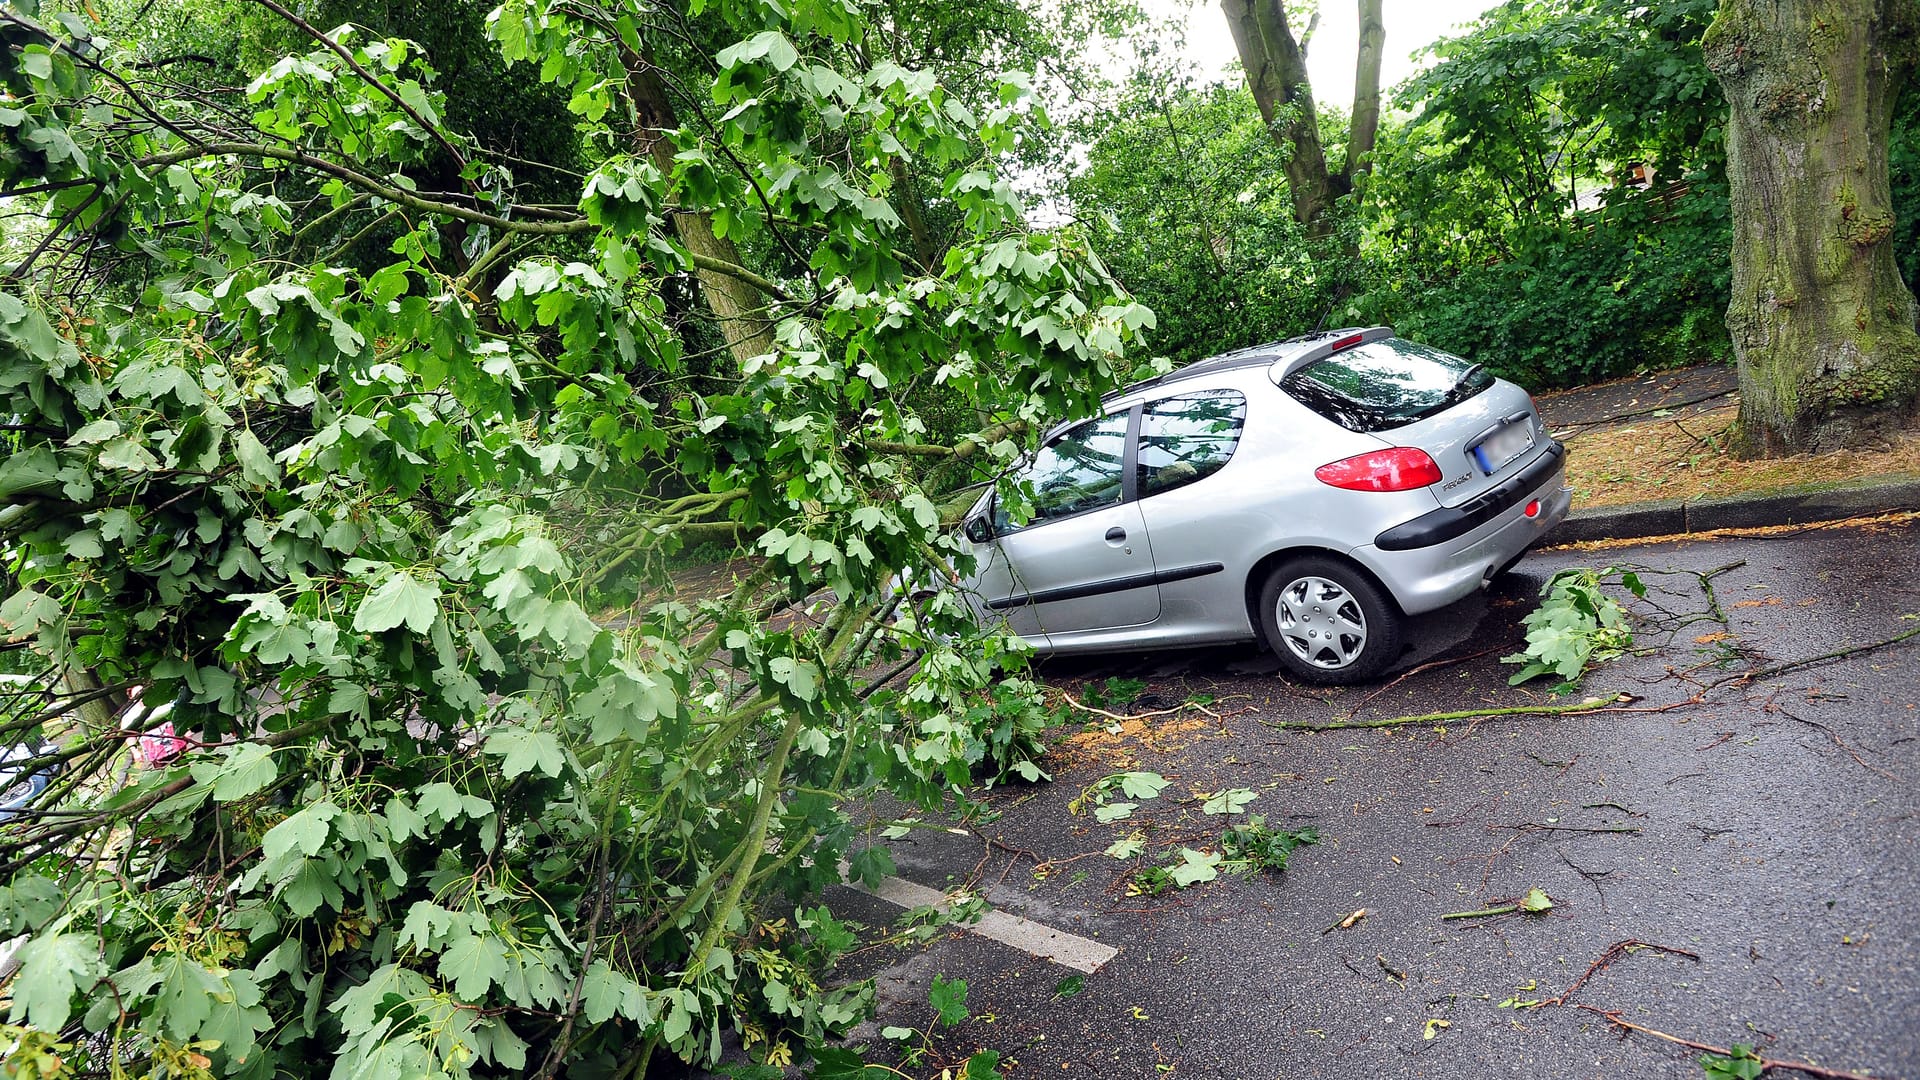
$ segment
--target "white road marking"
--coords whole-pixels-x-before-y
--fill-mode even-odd
[[[1118,953],[1116,948],[990,908],[979,921],[963,928],[977,935],[1079,972],[1092,974]],[[895,877],[887,877],[875,888],[870,889],[856,881],[847,881],[850,887],[904,908],[928,906],[944,912],[951,907],[944,893]],[[843,863],[842,876],[847,874]]]

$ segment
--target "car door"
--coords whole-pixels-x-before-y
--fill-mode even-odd
[[[1021,518],[996,501],[993,513],[993,537],[981,558],[982,570],[977,579],[983,607],[992,615],[1002,617],[1013,632],[1038,641],[1049,636],[1151,623],[1160,611],[1146,529],[1126,469],[1128,436],[1139,410],[1130,410],[1076,426],[1046,444],[1021,474],[1032,495],[1031,513]]]
[[[1246,622],[1241,590],[1245,572],[1244,552],[1259,545],[1273,531],[1263,496],[1275,485],[1273,469],[1236,469],[1213,480],[1233,460],[1247,422],[1246,396],[1234,389],[1203,389],[1145,403],[1143,407],[1134,459],[1138,504],[1153,542],[1155,579],[1159,587],[1161,631],[1202,639],[1217,639],[1243,633]]]

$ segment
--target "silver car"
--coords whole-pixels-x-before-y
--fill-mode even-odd
[[[1291,676],[1314,683],[1368,680],[1398,657],[1405,617],[1449,606],[1489,583],[1566,516],[1563,445],[1547,436],[1528,393],[1466,361],[1374,327],[1314,335],[1203,360],[1109,396],[1100,417],[1055,428],[1019,472],[1024,500],[983,495],[962,526],[977,566],[961,589],[982,620],[999,622],[1043,653],[1111,651],[1264,639]]]

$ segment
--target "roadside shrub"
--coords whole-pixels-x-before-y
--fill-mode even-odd
[[[1397,283],[1383,283],[1354,303],[1355,321],[1391,323],[1403,333],[1485,364],[1496,373],[1537,388],[1579,385],[1642,370],[1731,357],[1723,320],[1730,284],[1730,227],[1724,186],[1698,181],[1674,200],[1636,195],[1567,223],[1516,236],[1510,258],[1422,279],[1420,266],[1406,266]]]

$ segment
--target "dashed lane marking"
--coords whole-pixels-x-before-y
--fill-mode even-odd
[[[1117,954],[1116,948],[990,908],[979,921],[964,928],[975,934],[1079,972],[1092,974]],[[939,891],[895,877],[886,877],[876,888],[868,888],[858,882],[848,881],[850,887],[904,908],[927,906],[944,912],[951,907],[945,895]],[[841,876],[847,876],[844,864]]]

